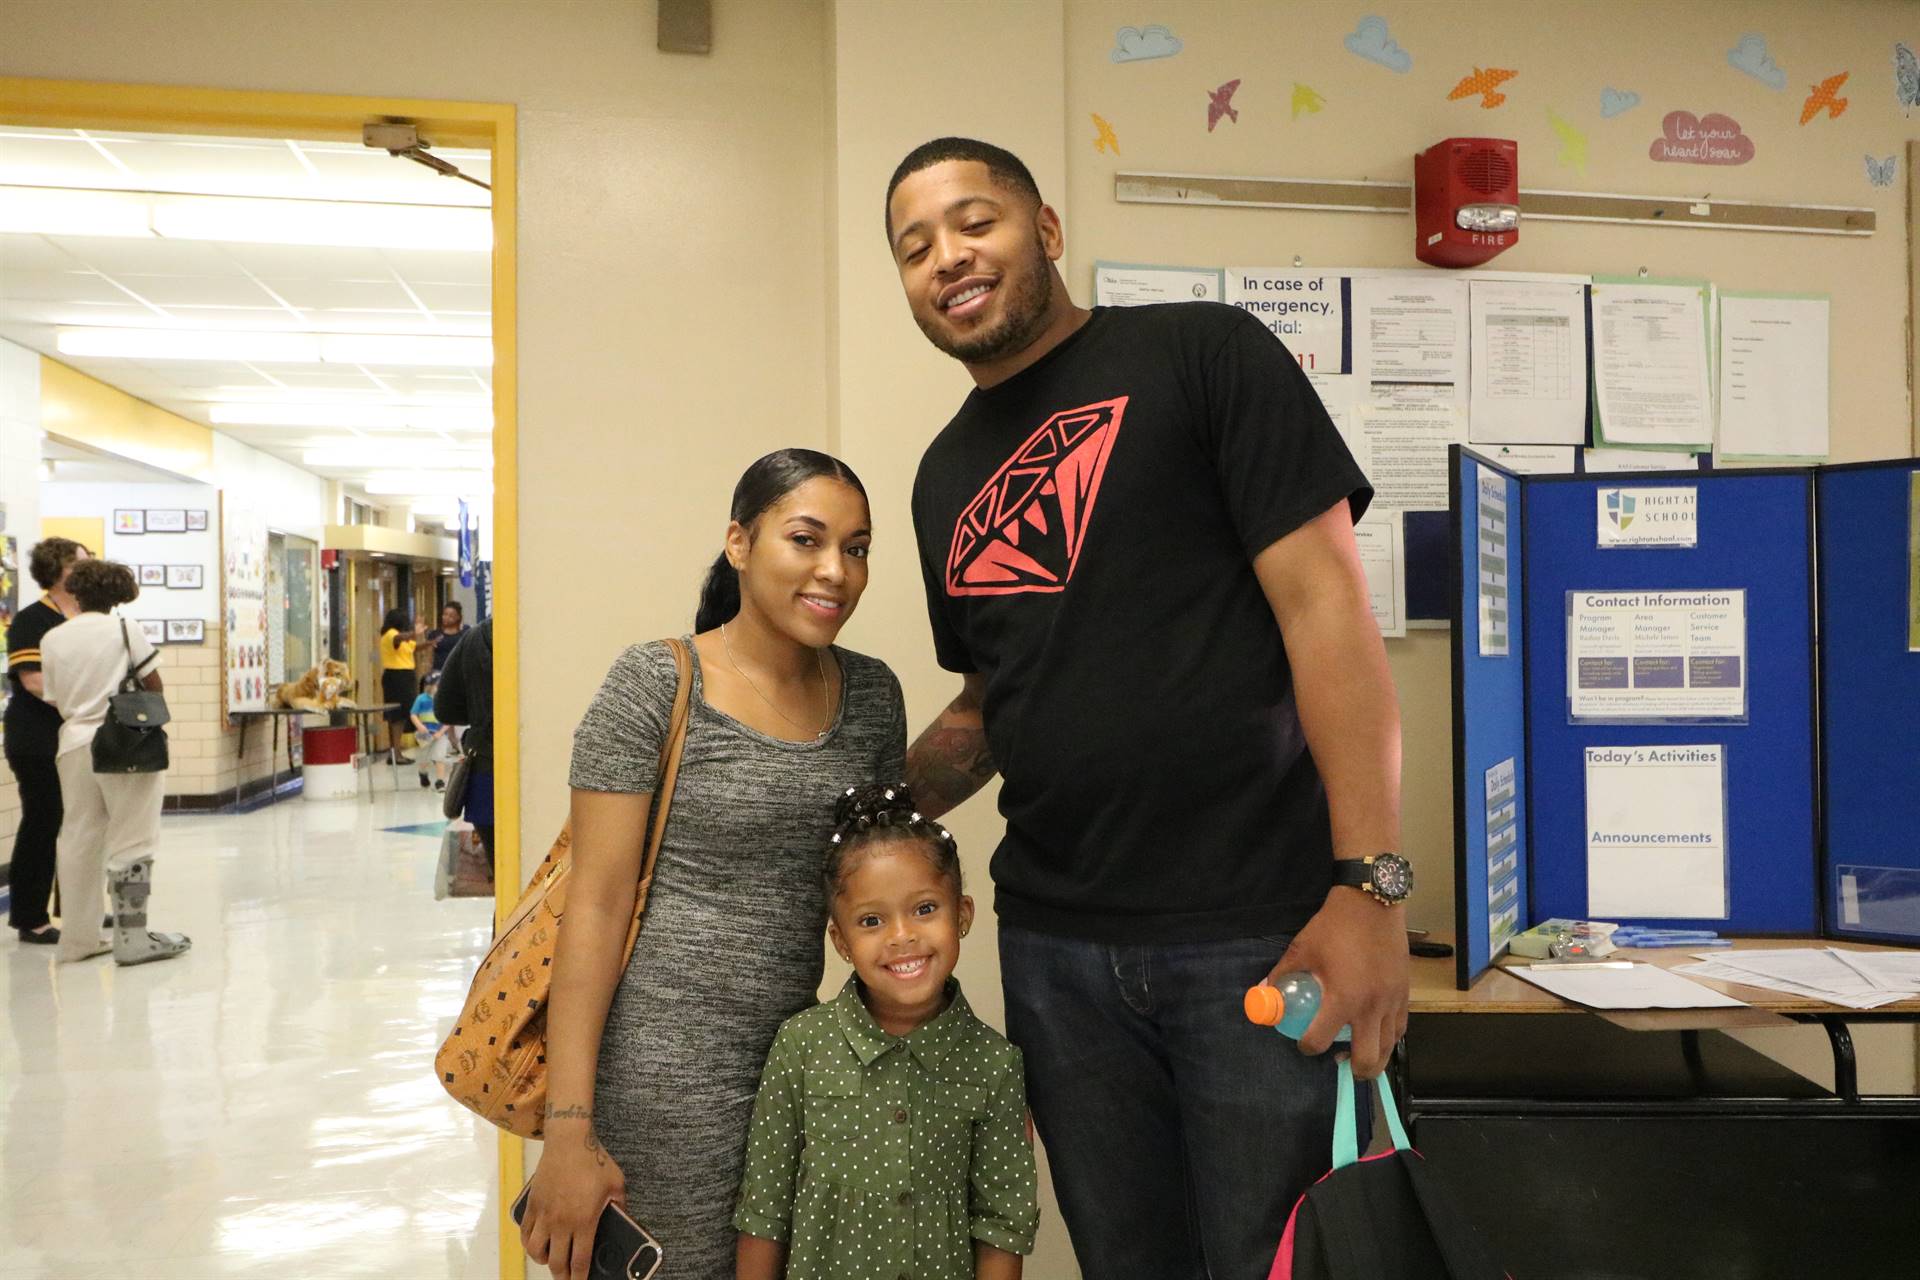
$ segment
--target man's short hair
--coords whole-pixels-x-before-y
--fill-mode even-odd
[[[35,544],[30,553],[29,570],[34,581],[44,590],[50,590],[58,584],[69,566],[77,559],[89,552],[80,542],[63,537],[49,537]]]
[[[946,161],[972,161],[985,164],[994,183],[1006,190],[1031,197],[1036,205],[1045,203],[1029,169],[1017,156],[1003,148],[979,140],[961,137],[942,137],[925,142],[909,153],[897,166],[887,187],[885,205],[885,224],[888,241],[892,243],[891,198],[900,183],[915,173]]]

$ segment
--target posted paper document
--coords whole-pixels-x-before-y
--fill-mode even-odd
[[[1581,444],[1585,439],[1588,415],[1587,392],[1586,288],[1572,282],[1470,281],[1471,383],[1468,436],[1475,444]]]
[[[1725,919],[1727,915],[1725,762],[1722,744],[1665,746],[1587,747],[1585,753],[1589,918]]]
[[[1747,716],[1747,651],[1744,588],[1713,591],[1574,591],[1567,593],[1567,685],[1570,723],[1690,721],[1744,722]]]
[[[1702,287],[1691,285],[1595,283],[1592,290],[1595,394],[1601,441],[1609,445],[1676,447],[1703,450],[1711,446],[1713,421],[1707,352],[1706,303]]]

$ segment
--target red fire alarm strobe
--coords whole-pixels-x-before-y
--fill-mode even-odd
[[[1416,258],[1433,266],[1456,268],[1483,264],[1517,242],[1519,220],[1517,142],[1492,138],[1450,138],[1434,145],[1415,157]]]

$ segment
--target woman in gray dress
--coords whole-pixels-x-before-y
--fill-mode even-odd
[[[662,1242],[664,1280],[716,1280],[733,1275],[736,1234],[731,1225],[759,1073],[781,1022],[814,1002],[823,971],[825,904],[818,866],[838,796],[853,785],[902,773],[906,718],[898,681],[882,662],[832,646],[866,586],[871,517],[863,487],[845,463],[811,450],[784,450],[756,461],[735,489],[724,551],[709,576],[690,644],[695,659],[688,736],[643,927],[628,965],[620,965],[676,683],[675,661],[664,642],[633,646],[616,661],[576,732],[572,771],[573,868],[565,921],[556,952],[548,1018],[549,1106],[545,1141],[521,1231],[529,1255],[559,1278],[586,1277],[596,1219],[611,1198]]]

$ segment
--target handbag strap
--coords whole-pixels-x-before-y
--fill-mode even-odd
[[[1359,1090],[1348,1059],[1343,1056],[1339,1061],[1335,1122],[1332,1149],[1332,1169],[1338,1170],[1353,1164],[1358,1158],[1356,1100]],[[1395,1151],[1411,1151],[1412,1146],[1408,1139],[1389,1080],[1384,1071],[1374,1082],[1379,1093],[1386,1122]]]
[[[122,692],[140,692],[140,686],[130,645],[130,634],[127,620],[122,616],[123,645],[127,654],[128,666],[126,674],[121,683],[120,688]]]
[[[678,679],[674,705],[667,735],[662,747],[660,772],[632,919],[627,935],[625,955],[630,958],[642,922],[652,878],[663,841],[689,724],[692,678],[692,659],[681,640],[670,637],[666,642],[675,660]]]

